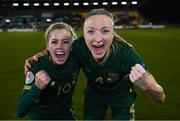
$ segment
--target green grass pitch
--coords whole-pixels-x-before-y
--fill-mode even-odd
[[[160,120],[165,119],[180,119],[180,100],[180,85],[180,73],[179,75],[180,67],[180,29],[170,28],[165,29],[160,29],[126,30],[119,30],[116,32],[120,35],[135,47],[135,48],[142,57],[148,66],[148,70],[154,75],[156,79],[163,87],[166,94],[166,99],[163,104],[159,104],[152,101],[143,91],[138,88],[136,88],[138,95],[136,102],[136,118],[144,120],[147,119],[151,120],[156,119]],[[0,53],[1,51],[0,60],[0,120],[6,119],[7,120],[18,119],[16,116],[16,105],[19,95],[24,83],[24,63],[25,59],[45,48],[44,33],[40,32],[23,32],[25,33],[17,32],[0,32]],[[86,86],[86,80],[85,76],[81,72],[79,79],[73,98],[74,102],[74,108],[78,119],[82,119],[83,113],[83,91]],[[106,119],[111,119],[110,109],[107,114]],[[78,35],[80,35],[82,31],[77,31]]]

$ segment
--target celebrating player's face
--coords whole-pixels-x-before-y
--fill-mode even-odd
[[[111,44],[112,44],[113,39],[114,35],[113,24],[112,20],[108,17],[104,15],[94,15],[87,18],[84,23],[84,36],[86,44],[91,52],[92,55],[95,60],[101,60],[109,53]]]
[[[47,49],[49,50],[50,54],[50,56],[52,60],[55,64],[61,65],[65,63],[68,58],[70,54],[71,48],[71,35],[70,31],[69,31],[65,29],[57,29],[53,31],[51,31],[49,37],[50,35],[49,40],[47,44]]]

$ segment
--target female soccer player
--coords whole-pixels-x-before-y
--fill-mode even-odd
[[[75,115],[73,111],[72,104],[72,96],[76,83],[79,72],[80,66],[74,58],[71,51],[72,47],[73,40],[77,38],[70,26],[64,23],[55,23],[50,25],[46,32],[45,37],[46,41],[46,45],[48,52],[48,54],[42,57],[37,61],[33,63],[29,71],[26,75],[25,85],[22,91],[17,107],[17,113],[18,117],[22,117],[29,113],[30,120],[57,120],[61,119],[66,120],[75,120]]]
[[[133,84],[139,87],[150,95],[152,99],[159,102],[163,102],[165,97],[162,87],[157,83],[152,75],[144,69],[145,65],[143,61],[131,45],[124,41],[114,33],[114,20],[112,15],[108,12],[103,9],[95,9],[90,12],[86,18],[84,23],[83,32],[84,36],[75,41],[73,45],[74,51],[80,62],[84,72],[88,80],[87,87],[85,91],[84,115],[84,119],[104,119],[106,113],[109,106],[112,110],[112,115],[114,120],[122,119],[126,119],[126,120],[134,118],[134,111],[133,107],[136,96],[136,94],[133,89]],[[129,74],[129,78],[125,78],[127,74]]]
[[[113,17],[110,13],[103,9],[96,9],[89,12],[84,22],[83,31],[83,36],[76,40],[73,44],[73,48],[74,54],[77,58],[80,63],[83,70],[88,80],[87,87],[85,91],[84,112],[84,120],[103,120],[105,117],[108,108],[110,107],[112,111],[112,116],[114,120],[126,120],[135,119],[134,108],[134,103],[136,98],[136,94],[133,89],[134,84],[139,87],[143,90],[155,101],[160,102],[164,102],[165,96],[163,89],[156,81],[150,72],[146,71],[146,67],[142,59],[131,45],[125,41],[115,33],[114,28],[114,21]]]

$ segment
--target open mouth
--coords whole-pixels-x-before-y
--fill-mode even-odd
[[[104,46],[104,44],[100,45],[93,45],[93,47],[98,48],[100,48]]]
[[[56,51],[55,55],[56,55],[58,61],[64,61],[65,57],[65,53],[62,51]]]
[[[93,48],[93,52],[94,50],[95,54],[102,54],[104,51],[104,44],[100,44],[102,45],[94,45],[92,46]]]

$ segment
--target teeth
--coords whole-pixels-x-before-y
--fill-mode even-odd
[[[64,52],[56,52],[56,54],[64,54]]]

